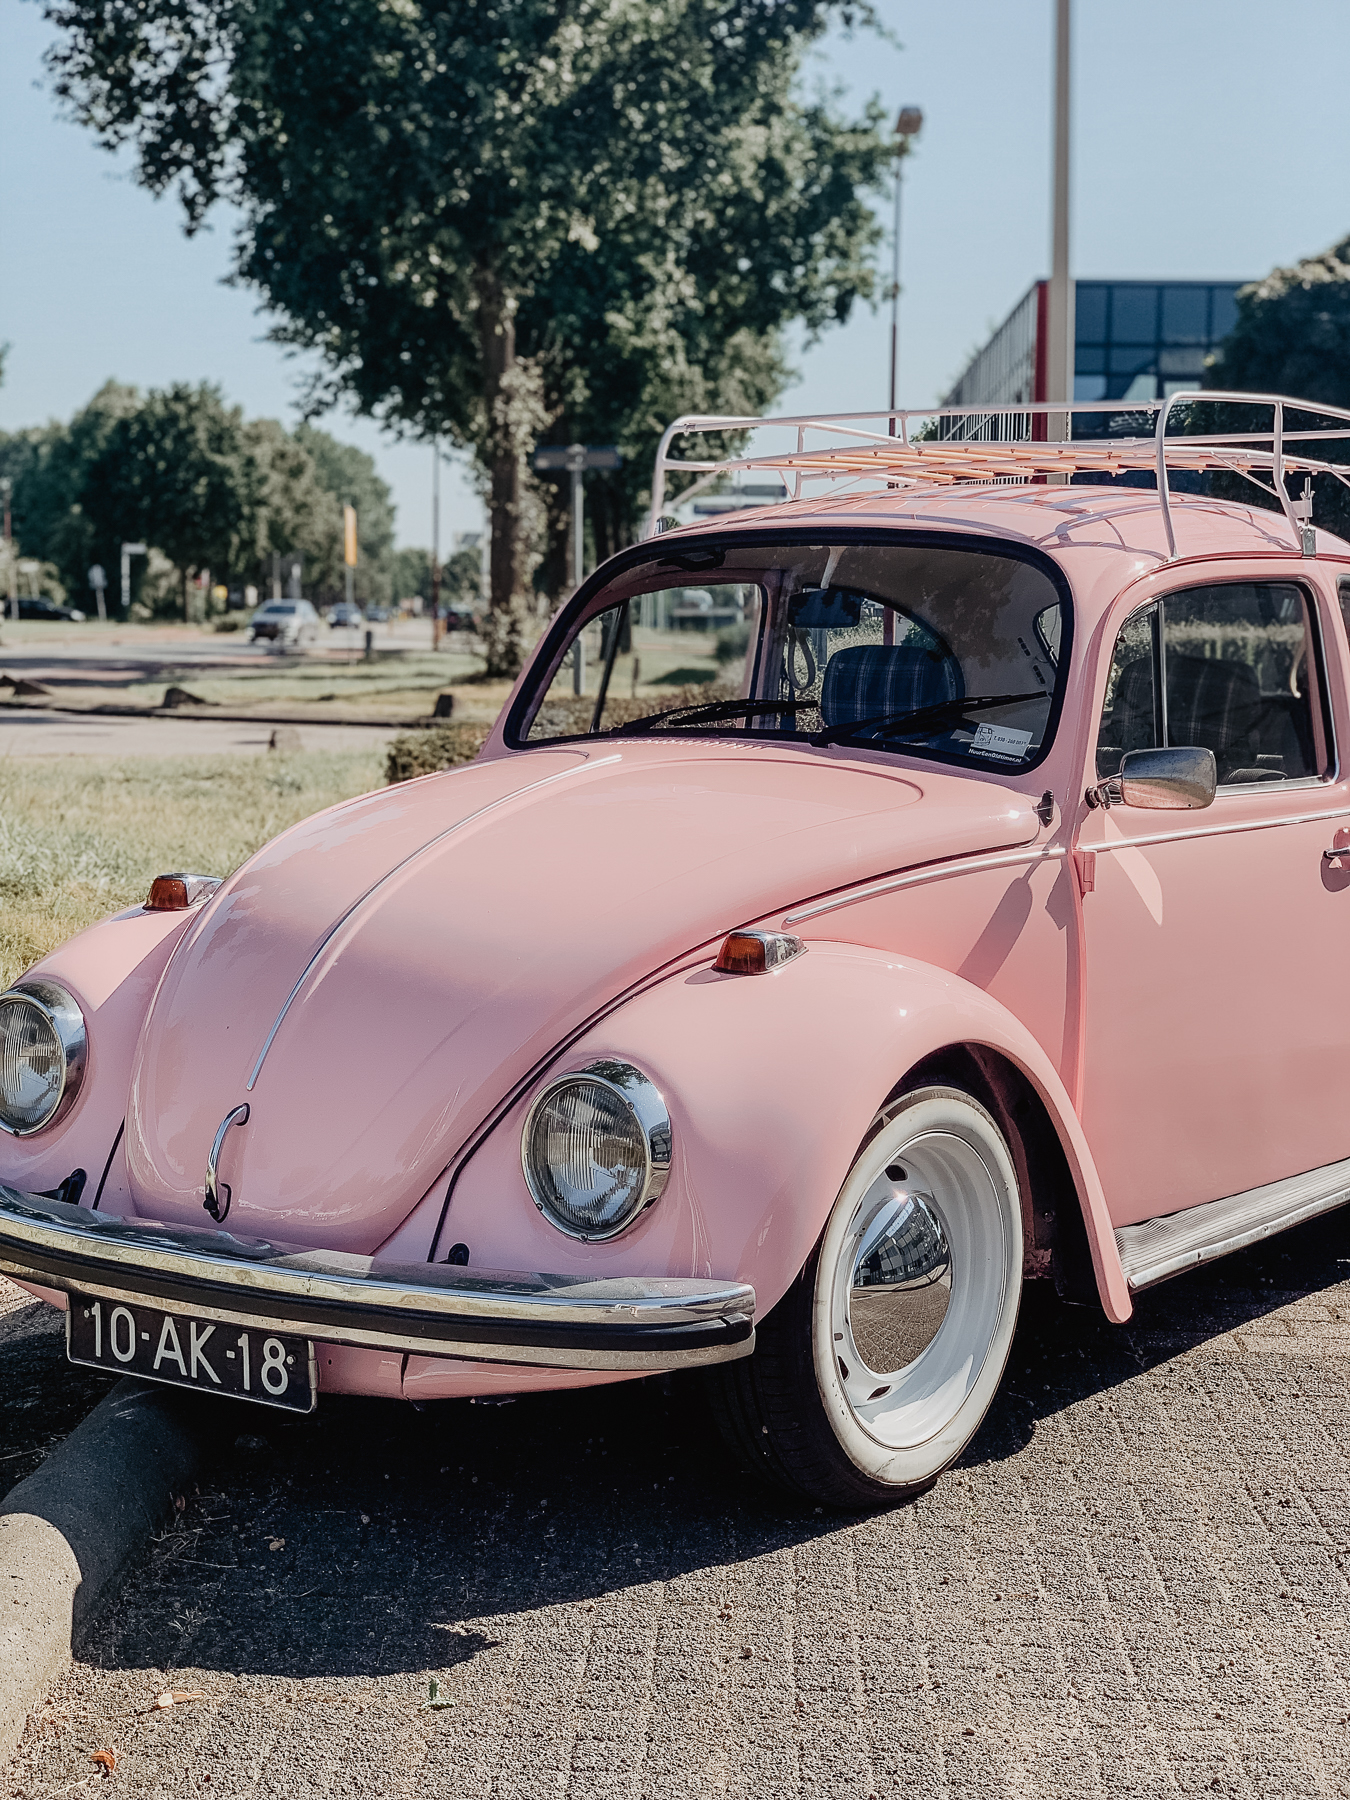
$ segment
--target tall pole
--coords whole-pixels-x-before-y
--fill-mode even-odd
[[[439,643],[439,610],[441,575],[439,547],[440,497],[440,464],[439,437],[433,439],[433,490],[431,596],[432,620],[432,648],[437,650]]]
[[[12,479],[7,477],[0,481],[0,487],[3,491],[3,535],[6,551],[7,573],[7,596],[10,602],[13,619],[17,622],[19,615],[15,560],[13,551],[11,502],[12,498]],[[4,609],[0,605],[0,614]]]
[[[913,136],[922,128],[923,114],[917,106],[906,106],[900,111],[895,129],[897,139],[893,213],[890,348],[889,405],[894,414],[898,404],[900,267],[903,167]],[[896,436],[896,420],[893,416],[889,422],[889,435]]]
[[[583,475],[585,446],[573,445],[569,447],[572,509],[572,538],[573,588],[579,588],[584,578],[584,500]],[[573,686],[575,694],[582,695],[585,689],[585,647],[583,634],[579,631],[574,645],[573,668]]]
[[[574,589],[579,588],[584,578],[584,496],[582,467],[575,462],[571,470],[572,527],[573,570],[572,575]]]
[[[1071,0],[1055,0],[1054,128],[1051,273],[1047,311],[1046,400],[1071,402],[1073,397],[1074,291],[1070,274]],[[1064,441],[1071,435],[1071,414],[1049,414],[1047,434],[1051,441]]]

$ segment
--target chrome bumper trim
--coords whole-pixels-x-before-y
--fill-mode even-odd
[[[751,1285],[733,1281],[631,1276],[594,1278],[391,1262],[333,1251],[285,1251],[264,1240],[103,1215],[0,1185],[0,1273],[35,1285],[154,1305],[175,1313],[304,1335],[323,1342],[459,1359],[597,1371],[649,1372],[734,1360],[753,1351],[755,1294]]]

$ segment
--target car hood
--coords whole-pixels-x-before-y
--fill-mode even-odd
[[[641,979],[731,929],[823,892],[924,861],[1029,842],[1040,829],[1028,798],[991,783],[934,772],[915,777],[839,754],[753,746],[670,745],[522,752],[371,794],[300,823],[258,853],[220,888],[172,957],[137,1046],[126,1129],[128,1172],[140,1212],[201,1224],[205,1161],[222,1119],[245,1102],[251,1116],[224,1140],[219,1178],[231,1188],[231,1229],[269,1232],[291,1243],[370,1253],[392,1232],[495,1105],[568,1035]]]

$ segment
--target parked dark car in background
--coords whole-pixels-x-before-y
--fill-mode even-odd
[[[34,620],[38,621],[85,622],[86,616],[82,610],[62,606],[48,599],[31,597],[18,599],[18,616],[21,621]],[[8,604],[9,615],[13,617],[12,610],[15,603],[11,600]]]

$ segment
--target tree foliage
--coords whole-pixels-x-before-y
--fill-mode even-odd
[[[1344,407],[1350,406],[1350,237],[1322,253],[1285,268],[1276,268],[1265,278],[1238,290],[1236,324],[1211,362],[1206,377],[1206,386],[1287,394]]]
[[[596,487],[604,548],[631,531],[645,465],[662,424],[686,409],[761,410],[786,379],[778,333],[792,320],[815,332],[871,292],[876,223],[862,196],[888,157],[875,108],[850,123],[829,99],[804,100],[796,89],[802,56],[833,16],[871,11],[817,0],[351,0],[338,7],[295,7],[278,0],[49,0],[48,15],[62,30],[51,59],[59,91],[107,145],[132,144],[145,186],[179,194],[191,230],[221,196],[243,209],[235,268],[277,314],[280,340],[321,352],[329,381],[373,414],[474,450],[488,491],[494,666],[507,670],[519,660],[518,613],[529,583],[532,491],[525,457],[540,438],[620,444],[631,459],[624,476]],[[550,484],[543,501],[562,516]]]
[[[342,590],[342,504],[356,504],[362,555],[357,584],[361,598],[388,600],[392,586],[393,509],[389,492],[368,455],[308,426],[292,434],[274,419],[247,420],[210,385],[147,392],[110,382],[70,421],[0,436],[0,473],[12,479],[14,535],[26,553],[55,563],[66,588],[79,594],[94,561],[116,572],[122,541],[144,541],[173,567],[173,595],[150,596],[185,610],[190,577],[208,569],[217,581],[254,582],[266,592],[273,555],[301,555],[307,591],[322,599]],[[137,593],[144,585],[146,564],[134,564]]]
[[[1350,236],[1321,253],[1287,267],[1276,267],[1267,277],[1238,290],[1236,323],[1206,369],[1205,387],[1286,395],[1350,409]],[[1318,476],[1315,485],[1315,517],[1344,537],[1350,537],[1350,492],[1332,476]],[[1243,417],[1207,406],[1201,424],[1214,430],[1270,430],[1270,409],[1253,409]],[[1265,501],[1251,484],[1231,475],[1210,483],[1230,498],[1276,506],[1276,500]],[[1329,461],[1350,461],[1350,448],[1332,443],[1318,451]],[[1309,423],[1293,418],[1288,428]]]

